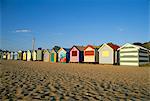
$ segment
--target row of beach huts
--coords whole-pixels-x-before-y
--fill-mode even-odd
[[[70,49],[66,48],[53,49],[51,50],[38,48],[37,50],[31,50],[14,52],[4,51],[0,51],[0,58],[3,59],[10,60],[8,59],[15,60],[34,61],[40,61],[49,62],[56,63],[54,62],[69,63],[92,63],[107,64],[120,65],[124,65],[139,66],[141,65],[150,63],[150,50],[147,49],[141,46],[135,45],[128,43],[120,47],[119,46],[112,43],[107,43],[105,44],[104,44],[99,47],[94,46],[90,45],[84,46],[75,46],[75,45],[71,48]]]

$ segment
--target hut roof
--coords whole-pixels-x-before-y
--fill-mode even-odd
[[[86,47],[82,46],[75,46],[78,50],[83,51],[84,51],[84,48]]]
[[[136,48],[139,49],[148,50],[148,49],[138,45],[134,45],[129,43],[126,43],[126,44],[119,48],[117,49],[120,50],[121,49],[127,45],[131,45]]]
[[[86,47],[82,46],[78,46],[74,45],[70,50],[74,47],[75,47],[80,51],[84,51],[84,48]]]
[[[67,52],[69,52],[71,50],[68,48],[62,48]]]
[[[106,45],[110,46],[113,50],[117,50],[119,47],[119,46],[112,43],[109,43]]]

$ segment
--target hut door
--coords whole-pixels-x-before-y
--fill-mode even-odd
[[[52,53],[51,56],[51,61],[54,62],[54,53]]]

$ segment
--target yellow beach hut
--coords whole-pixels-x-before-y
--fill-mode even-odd
[[[27,52],[25,50],[23,53],[23,60],[26,61],[27,59]]]
[[[32,53],[32,57],[33,61],[36,61],[37,59],[37,54],[36,50],[33,50]]]

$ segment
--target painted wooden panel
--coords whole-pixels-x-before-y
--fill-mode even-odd
[[[33,61],[36,61],[37,59],[37,55],[36,51],[33,51],[32,54]]]
[[[26,52],[23,52],[23,60],[26,61],[27,60],[27,56]]]
[[[62,49],[59,53],[58,58],[59,62],[67,62],[66,59],[66,52],[63,50]]]
[[[100,46],[99,53],[99,63],[102,64],[114,64],[115,59],[114,61],[115,58],[114,55],[115,55],[114,51],[111,47],[106,44],[103,44],[101,48]]]
[[[7,60],[10,60],[10,52],[7,52]]]
[[[27,53],[27,61],[31,61],[31,51],[28,50]]]
[[[7,59],[7,53],[5,52],[3,52],[3,59]]]
[[[18,58],[18,53],[16,51],[14,54],[14,60],[17,60]]]
[[[43,54],[42,50],[37,50],[37,60],[41,61],[42,59],[43,61]]]
[[[50,60],[50,56],[49,52],[45,52],[44,55],[44,62],[49,62]]]
[[[21,60],[22,60],[23,55],[22,57],[22,51],[18,51],[18,59]]]
[[[73,47],[70,51],[70,62],[79,62],[79,50],[75,47]]]
[[[10,59],[13,60],[14,58],[14,53],[12,51],[10,54]]]
[[[57,58],[57,54],[53,49],[50,54],[50,61],[53,62],[57,62],[58,61]]]
[[[84,62],[96,62],[95,59],[95,49],[91,48],[92,47],[87,47],[85,51],[84,49]]]

